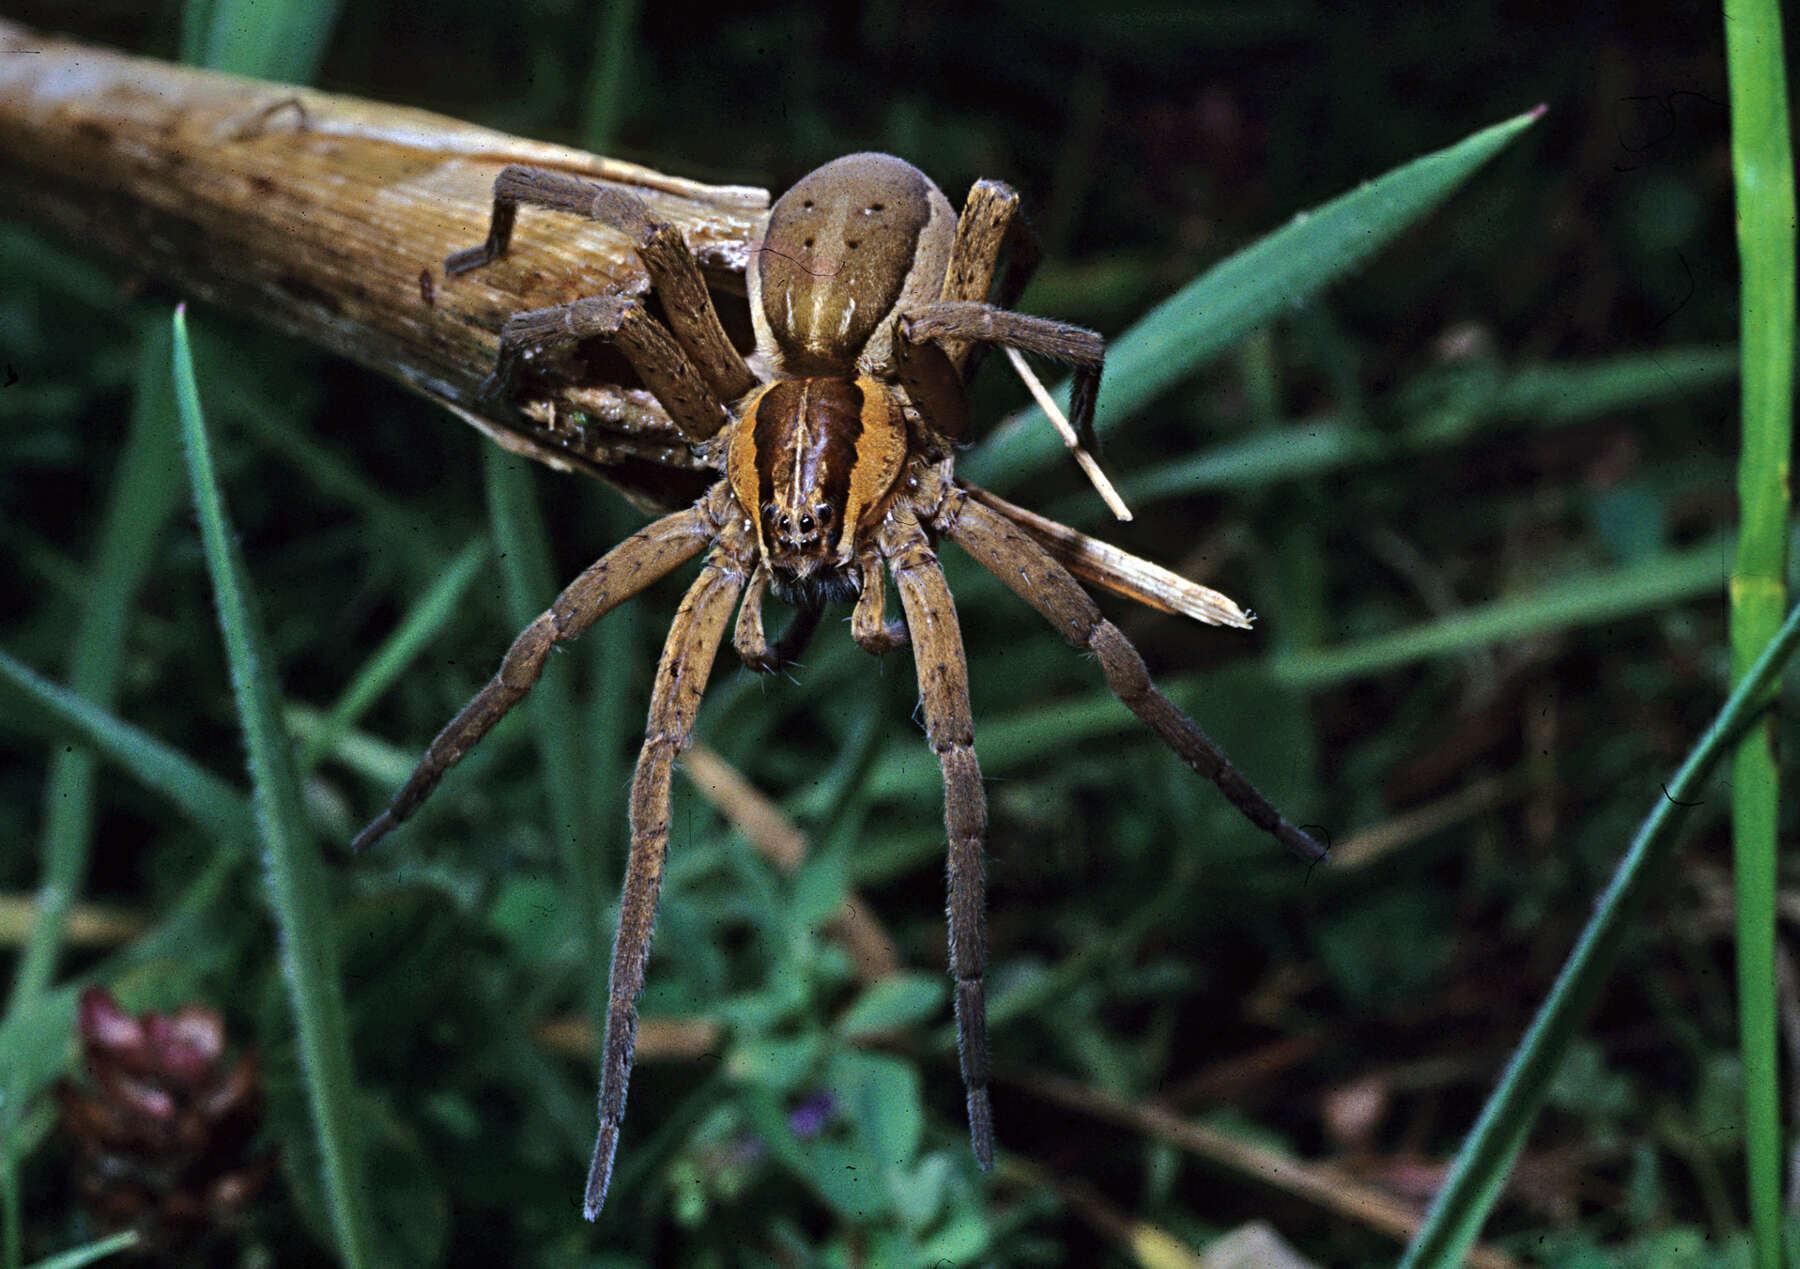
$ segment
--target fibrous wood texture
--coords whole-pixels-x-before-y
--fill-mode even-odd
[[[0,213],[34,221],[208,301],[268,320],[436,399],[505,447],[556,467],[601,476],[647,506],[680,505],[708,483],[655,399],[635,384],[622,360],[596,358],[557,367],[512,405],[481,401],[476,389],[494,364],[498,329],[512,313],[606,293],[641,294],[649,284],[629,244],[618,235],[572,217],[526,211],[508,257],[471,275],[447,280],[441,267],[447,254],[483,241],[494,178],[507,163],[531,164],[627,188],[682,231],[717,289],[741,292],[747,247],[769,203],[764,189],[707,185],[557,145],[528,141],[427,112],[129,57],[0,22]]]

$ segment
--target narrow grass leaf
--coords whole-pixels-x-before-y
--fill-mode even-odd
[[[214,836],[231,841],[250,841],[254,831],[248,801],[230,784],[157,739],[101,709],[64,686],[49,681],[5,652],[0,650],[0,681],[33,706],[32,724],[43,725],[89,747],[123,768],[143,785],[168,799],[181,813]]]
[[[1417,660],[1465,654],[1491,645],[1552,631],[1628,617],[1716,592],[1724,566],[1725,547],[1717,541],[1681,552],[1661,555],[1613,569],[1601,569],[1570,575],[1523,595],[1499,600],[1414,627],[1333,648],[1303,650],[1275,655],[1267,663],[1268,672],[1283,685],[1299,689],[1316,689],[1386,671]]]
[[[605,1022],[606,984],[600,969],[609,946],[601,928],[607,900],[585,794],[587,745],[565,679],[573,667],[553,660],[545,675],[553,681],[539,686],[524,702],[538,747],[538,768],[543,780],[550,834],[559,847],[574,900],[571,913],[584,962],[593,967],[587,999],[592,1022],[599,1028]],[[491,524],[507,594],[507,613],[514,628],[523,629],[556,595],[549,536],[535,499],[530,463],[493,447],[484,448],[484,465]]]
[[[366,710],[398,680],[437,635],[457,616],[465,595],[487,557],[487,543],[477,540],[467,544],[407,614],[399,626],[373,651],[344,692],[306,736],[297,761],[303,771],[313,768],[354,727]]]
[[[357,1124],[348,1031],[324,869],[307,827],[294,760],[281,721],[276,682],[247,582],[247,573],[217,480],[197,388],[184,311],[178,307],[174,317],[174,379],[189,472],[233,690],[248,752],[252,794],[272,908],[280,932],[283,969],[295,1015],[302,1067],[340,1256],[353,1269],[371,1264],[372,1233]]]
[[[1795,347],[1795,185],[1780,5],[1774,0],[1726,0],[1724,6],[1739,258],[1742,374],[1738,498],[1741,520],[1731,583],[1730,641],[1733,678],[1742,677],[1778,625],[1787,602],[1789,491]],[[1748,1203],[1757,1265],[1774,1269],[1782,1263],[1784,1136],[1779,1081],[1776,921],[1778,879],[1779,771],[1773,715],[1744,737],[1732,761],[1732,809],[1739,1030],[1743,1074]]]
[[[139,344],[140,365],[129,433],[113,479],[91,577],[75,629],[68,688],[105,710],[116,698],[132,611],[164,525],[179,503],[180,489],[175,448],[175,423],[167,381],[168,353],[166,332],[159,321],[142,328]],[[35,917],[13,986],[9,1009],[48,986],[59,954],[66,915],[79,896],[88,874],[98,757],[90,748],[62,748],[54,756],[45,795],[43,841],[44,870]]]
[[[1590,364],[1548,364],[1529,366],[1482,384],[1435,409],[1420,410],[1396,431],[1375,430],[1358,418],[1327,415],[1243,436],[1208,448],[1189,458],[1142,471],[1118,482],[1128,501],[1139,508],[1164,498],[1226,488],[1243,489],[1370,464],[1393,461],[1463,443],[1507,423],[1520,423],[1534,430],[1549,430],[1691,394],[1729,382],[1738,372],[1736,351],[1708,348],[1628,356]],[[1095,520],[1091,497],[1050,508],[1051,518]],[[1412,414],[1402,402],[1393,407]]]
[[[578,132],[580,146],[594,153],[612,153],[617,143],[620,124],[627,119],[635,97],[631,92],[637,45],[634,38],[642,7],[642,0],[609,0],[599,11],[592,71],[585,85],[581,123]]]
[[[1310,212],[1297,215],[1288,225],[1206,271],[1110,344],[1098,408],[1099,419],[1123,418],[1284,311],[1303,304],[1429,214],[1544,112],[1538,108],[1483,130],[1450,147],[1419,158]],[[1001,490],[1057,460],[1064,453],[1046,418],[1034,407],[1007,421],[981,449],[961,461],[962,475]],[[1067,384],[1059,390],[1059,399],[1067,402]]]
[[[181,54],[185,62],[235,74],[288,83],[309,84],[315,77],[341,6],[341,0],[190,0],[183,8]]]
[[[0,1260],[7,1269],[17,1269],[22,1264],[24,1219],[18,1162],[21,1143],[17,1132],[8,1125],[0,1134]]]
[[[669,618],[642,599],[622,605],[582,636],[577,662],[587,668],[587,705],[583,714],[585,796],[589,823],[595,835],[589,844],[598,872],[600,903],[610,903],[623,865],[629,787],[642,734],[647,697],[643,684],[656,661],[640,634],[659,617],[666,624]],[[608,499],[602,519],[602,541],[610,546],[642,528],[643,517],[621,499]]]
[[[1624,935],[1677,839],[1674,831],[1688,808],[1698,803],[1709,775],[1737,738],[1767,706],[1770,693],[1800,641],[1800,608],[1795,608],[1734,691],[1672,779],[1656,791],[1653,804],[1546,999],[1487,1102],[1401,1264],[1401,1269],[1448,1269],[1462,1264],[1519,1154],[1550,1085],[1619,954]]]
[[[83,1266],[97,1262],[117,1253],[132,1249],[140,1243],[140,1237],[136,1231],[127,1230],[104,1239],[75,1248],[34,1263],[31,1269],[79,1269]]]

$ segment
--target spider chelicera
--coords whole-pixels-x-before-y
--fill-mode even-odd
[[[973,743],[967,669],[956,611],[935,551],[941,538],[953,540],[1097,660],[1113,692],[1197,772],[1211,779],[1249,819],[1306,860],[1324,852],[1251,786],[1203,732],[1152,685],[1140,656],[1058,559],[1061,529],[954,479],[952,450],[969,430],[964,385],[982,344],[1012,347],[1074,366],[1071,419],[1088,437],[1105,348],[1095,332],[1010,310],[1037,260],[1013,190],[993,180],[976,183],[959,218],[941,191],[915,167],[887,154],[855,154],[818,167],[774,204],[746,275],[756,351],[746,360],[727,339],[694,257],[678,231],[631,194],[545,169],[510,166],[497,178],[488,240],[444,262],[453,277],[505,255],[520,204],[593,218],[632,238],[666,315],[666,326],[633,297],[603,296],[516,315],[505,323],[488,395],[506,396],[523,360],[577,340],[605,339],[623,353],[702,461],[724,475],[694,505],[649,524],[589,567],[511,645],[497,674],[436,738],[388,808],[355,839],[365,849],[410,815],[441,778],[537,681],[552,649],[684,563],[704,553],[701,572],[678,608],[660,660],[630,798],[631,842],[611,971],[599,1099],[599,1132],[585,1193],[585,1215],[596,1218],[606,1195],[632,1067],[637,1016],[669,835],[672,767],[689,740],[704,686],[735,607],[734,646],[746,665],[766,672],[788,664],[814,630],[826,603],[852,599],[851,638],[876,655],[912,645],[927,737],[942,766],[948,835],[949,959],[973,1153],[986,1170],[994,1152],[984,994],[986,800]],[[798,610],[786,634],[772,645],[764,635],[763,608],[769,590]],[[1082,574],[1143,598],[1143,589],[1089,561]],[[905,621],[886,620],[884,567],[898,590]]]

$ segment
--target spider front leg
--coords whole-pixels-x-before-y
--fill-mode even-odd
[[[1070,399],[1070,420],[1084,448],[1094,450],[1093,414],[1104,363],[1104,342],[1098,332],[974,301],[943,301],[915,307],[900,318],[899,333],[909,343],[968,341],[1008,346],[1072,366],[1076,372]]]
[[[576,578],[545,611],[514,640],[494,678],[442,729],[385,811],[361,831],[352,844],[353,851],[365,850],[409,817],[443,777],[538,681],[553,647],[576,636],[602,616],[701,552],[714,535],[715,512],[711,505],[721,494],[718,488],[695,506],[660,519],[622,542]]]
[[[1214,742],[1153,685],[1139,652],[1103,614],[1067,570],[1006,516],[972,499],[960,489],[950,489],[936,520],[937,527],[1049,620],[1073,645],[1094,653],[1114,694],[1158,734],[1193,770],[1215,782],[1229,801],[1253,824],[1274,836],[1290,853],[1307,862],[1323,857],[1326,849],[1290,822],[1239,772]]]
[[[445,272],[453,277],[489,263],[507,254],[519,205],[537,206],[597,220],[631,239],[668,316],[670,330],[717,398],[733,401],[754,387],[755,377],[727,337],[693,253],[672,223],[658,219],[643,201],[624,191],[546,169],[510,164],[495,181],[493,208],[487,240],[480,246],[455,253],[445,260]]]
[[[953,600],[936,555],[912,511],[901,508],[892,513],[881,534],[881,549],[899,591],[912,641],[928,740],[940,763],[945,789],[945,820],[948,837],[948,909],[950,966],[955,985],[954,1009],[973,1154],[983,1171],[993,1167],[994,1143],[984,982],[986,956],[983,851],[986,823],[985,793],[974,748],[967,665]]]
[[[676,757],[687,747],[707,679],[731,613],[747,578],[736,553],[721,544],[708,557],[699,578],[688,591],[673,622],[657,669],[644,744],[637,763],[630,796],[631,841],[609,980],[609,996],[598,1103],[599,1128],[584,1195],[584,1213],[590,1221],[597,1218],[606,1196],[634,1058],[638,998],[642,990],[670,830],[672,773]]]

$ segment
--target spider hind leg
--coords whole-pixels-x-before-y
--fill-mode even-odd
[[[982,565],[1035,608],[1073,644],[1094,654],[1114,694],[1155,732],[1195,772],[1213,781],[1243,816],[1278,840],[1294,857],[1310,862],[1324,857],[1325,848],[1290,822],[1240,773],[1216,744],[1154,685],[1137,650],[1100,610],[1067,570],[1006,516],[953,488],[937,518],[938,527]]]

